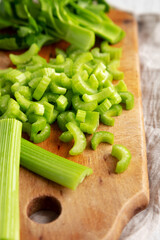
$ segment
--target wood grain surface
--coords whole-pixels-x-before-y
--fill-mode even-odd
[[[115,144],[122,144],[129,148],[132,154],[132,159],[128,170],[122,174],[117,175],[114,172],[116,164],[116,159],[111,156],[111,146],[107,144],[101,144],[96,151],[91,150],[89,141],[91,137],[87,136],[88,142],[87,147],[83,154],[75,157],[69,156],[68,152],[73,143],[65,144],[59,141],[58,137],[61,133],[56,124],[53,126],[50,138],[39,145],[47,150],[64,157],[92,168],[94,173],[90,176],[74,191],[67,189],[40,177],[22,168],[20,171],[20,206],[21,240],[103,240],[118,240],[122,230],[131,217],[148,205],[149,197],[146,152],[143,118],[141,99],[137,38],[137,25],[132,15],[123,12],[115,11],[110,12],[110,17],[126,31],[126,37],[118,46],[123,46],[123,56],[121,62],[121,68],[125,74],[125,81],[129,90],[135,95],[135,106],[133,110],[129,111],[124,110],[122,115],[116,118],[114,127],[108,127],[101,124],[97,130],[106,130],[115,134]],[[33,199],[46,196],[50,196],[55,198],[61,203],[61,215],[54,221],[47,224],[39,224],[32,221],[27,215],[30,211],[34,212],[35,205],[30,203]],[[54,54],[55,45],[43,47],[40,55],[47,59]],[[6,67],[10,65],[7,57],[7,53],[1,52],[0,57],[2,63],[2,67]],[[63,42],[56,45],[64,48],[68,45]]]

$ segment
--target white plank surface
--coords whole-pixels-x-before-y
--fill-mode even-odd
[[[141,81],[143,101],[143,110],[144,116],[146,137],[148,166],[150,186],[150,203],[147,209],[141,212],[133,218],[125,228],[121,236],[120,240],[160,240],[160,15],[155,16],[153,15],[151,16],[141,17],[141,21],[139,21],[139,48],[141,67]]]
[[[149,13],[160,14],[160,0],[117,0],[107,0],[107,2],[111,4],[111,5],[116,7],[122,10],[123,10],[135,13],[136,14],[145,14]]]

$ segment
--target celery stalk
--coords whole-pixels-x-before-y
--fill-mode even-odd
[[[69,160],[59,156],[47,151],[44,149],[22,138],[21,147],[21,165],[26,168],[40,175],[61,185],[69,188],[73,190],[75,190],[79,183],[81,183],[85,177],[91,174],[92,174],[92,169]]]
[[[20,153],[21,135],[22,123],[14,119],[4,119],[0,121],[0,178],[0,190],[1,188],[0,195],[0,239],[6,239],[19,240],[19,175]]]

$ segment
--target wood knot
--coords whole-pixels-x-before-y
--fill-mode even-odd
[[[124,25],[125,24],[128,24],[133,23],[133,20],[131,19],[127,19],[123,20]]]
[[[103,182],[102,178],[100,176],[99,178],[99,184],[102,184]]]
[[[103,157],[104,161],[106,162],[108,160],[109,156],[105,154]]]
[[[60,195],[63,196],[63,192],[60,188]]]

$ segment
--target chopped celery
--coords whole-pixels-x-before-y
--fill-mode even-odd
[[[17,65],[19,64],[23,64],[27,62],[29,62],[32,57],[33,56],[38,53],[40,49],[39,48],[36,44],[32,44],[29,50],[24,53],[20,55],[16,55],[10,54],[10,58],[13,64]]]
[[[86,112],[86,115],[85,122],[80,123],[80,129],[84,132],[88,133],[89,134],[93,134],[96,130],[99,125],[99,113],[97,112],[88,112],[90,111]]]
[[[76,124],[72,122],[68,122],[66,125],[67,128],[72,135],[74,139],[74,143],[73,147],[69,150],[70,155],[77,155],[83,152],[86,147],[86,140],[85,136],[81,130]]]
[[[114,142],[114,135],[112,133],[105,131],[98,131],[100,132],[95,132],[91,140],[91,143],[92,149],[96,150],[97,146],[102,142],[106,142],[110,144],[113,144]]]
[[[131,155],[130,151],[124,146],[119,144],[115,144],[114,146],[113,144],[111,155],[117,158],[118,159],[118,163],[117,163],[115,172],[117,173],[121,173],[125,171],[128,167],[132,156]]]
[[[127,91],[127,87],[124,80],[120,80],[115,86],[112,82],[113,79],[122,79],[123,73],[117,70],[119,63],[120,50],[110,46],[106,42],[101,44],[101,48],[103,48],[103,54],[98,47],[94,48],[90,51],[79,49],[75,45],[71,45],[67,48],[66,52],[60,49],[56,50],[56,57],[49,60],[49,63],[44,59],[33,52],[29,58],[25,57],[28,53],[19,56],[20,59],[26,58],[28,62],[24,64],[22,63],[18,65],[18,69],[0,70],[0,94],[1,92],[0,103],[1,108],[0,115],[0,119],[7,118],[15,118],[23,122],[23,131],[27,132],[31,141],[38,143],[46,140],[50,134],[50,125],[57,120],[58,126],[63,132],[59,138],[64,142],[68,142],[75,138],[74,148],[69,151],[71,155],[81,153],[83,148],[85,149],[85,144],[82,144],[81,149],[77,151],[78,145],[78,138],[75,134],[75,128],[79,133],[83,133],[91,134],[95,132],[99,124],[99,119],[106,125],[113,126],[115,119],[111,117],[120,115],[122,111],[122,107],[119,103],[126,103],[126,109],[131,109],[134,104],[134,98],[132,94]],[[102,22],[98,15],[96,20]],[[37,70],[37,65],[40,65],[40,69]]]

